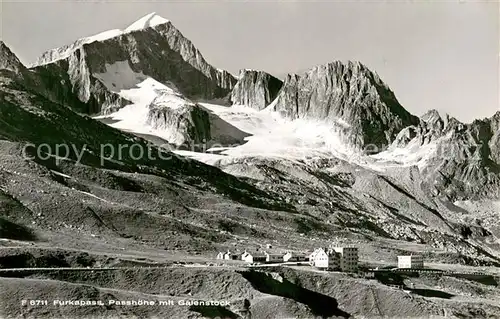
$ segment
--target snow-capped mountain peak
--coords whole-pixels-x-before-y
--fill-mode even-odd
[[[77,40],[73,43],[62,47],[50,50],[44,53],[32,66],[44,65],[59,60],[66,58],[85,44],[93,43],[97,41],[101,42],[134,32],[135,31],[141,31],[168,23],[170,21],[153,12],[139,19],[124,29],[114,29],[105,31],[94,35],[81,38]]]
[[[170,21],[158,15],[154,12],[151,13],[141,18],[129,26],[123,31],[125,32],[129,32],[139,30],[156,26],[162,24],[168,23]]]

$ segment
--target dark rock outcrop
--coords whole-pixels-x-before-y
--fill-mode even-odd
[[[358,62],[352,62],[344,63],[338,61],[328,64],[317,66],[302,75],[289,74],[286,79],[277,99],[272,104],[273,109],[292,119],[301,118],[309,118],[317,120],[336,121],[343,121],[351,128],[347,139],[350,143],[360,147],[366,147],[370,144],[373,151],[380,151],[383,147],[392,143],[397,134],[405,127],[418,123],[418,118],[406,111],[397,100],[394,94],[382,80],[365,66]]]
[[[210,119],[208,113],[197,105],[188,101],[181,106],[174,108],[164,105],[163,96],[159,95],[149,106],[147,122],[153,129],[169,132],[172,136],[167,140],[176,145],[181,145],[190,148],[204,144],[211,140]]]
[[[260,110],[264,109],[267,106],[275,99],[283,84],[282,81],[267,73],[262,71],[250,70],[246,69],[240,71],[239,78],[231,93],[231,100],[233,104],[244,105]]]

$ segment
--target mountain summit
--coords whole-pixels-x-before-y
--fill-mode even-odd
[[[170,21],[158,15],[154,12],[153,12],[138,20],[125,29],[124,32],[129,32],[146,29],[147,28],[154,27],[158,25],[167,23]]]
[[[97,41],[103,41],[121,36],[128,33],[145,30],[149,28],[153,28],[159,25],[169,23],[169,21],[153,12],[141,18],[122,30],[120,29],[114,29],[102,32],[101,33],[79,39],[71,44],[58,48],[53,49],[46,52],[34,63],[34,66],[46,64],[68,57],[73,52],[85,44],[91,43]]]
[[[206,62],[200,51],[177,29],[167,20],[155,14],[151,13],[133,23],[124,30],[117,29],[104,32],[97,35],[80,39],[71,44],[51,50],[43,54],[33,66],[34,70],[39,70],[51,77],[57,76],[67,78],[71,84],[71,90],[78,93],[81,102],[88,102],[96,88],[99,92],[103,85],[111,86],[120,84],[114,82],[104,83],[97,78],[103,74],[126,72],[133,77],[126,79],[122,77],[114,80],[124,81],[133,86],[135,79],[149,77],[174,89],[189,98],[208,100],[225,97],[237,81],[229,72],[215,68]],[[107,100],[105,109],[89,109],[86,113],[109,113],[110,109],[120,108],[121,104],[112,103]]]

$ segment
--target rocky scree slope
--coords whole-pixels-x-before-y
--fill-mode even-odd
[[[383,239],[393,240],[427,246],[428,257],[437,258],[446,251],[450,257],[460,260],[463,256],[468,256],[477,263],[494,264],[500,262],[494,229],[482,226],[479,220],[464,221],[459,218],[463,210],[448,202],[444,203],[437,198],[432,197],[422,189],[421,184],[424,178],[416,167],[395,169],[385,173],[376,172],[339,159],[289,160],[255,157],[246,157],[217,163],[218,167],[228,173],[254,180],[258,188],[280,195],[287,203],[294,206],[301,215],[294,216],[293,232],[298,232],[312,238],[333,233],[338,238],[351,237],[354,233],[364,237],[359,246],[367,247],[366,241],[375,243]],[[364,255],[373,257],[373,251],[367,248]],[[304,216],[313,217],[312,221]],[[356,242],[360,239],[350,239]]]

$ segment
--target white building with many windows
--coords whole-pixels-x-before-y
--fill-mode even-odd
[[[332,247],[331,249],[340,255],[340,269],[344,272],[356,272],[358,269],[358,263],[359,259],[358,252],[358,248],[356,247]]]
[[[423,257],[419,255],[406,255],[404,256],[398,256],[398,268],[406,268],[420,269],[424,268],[424,266]]]

